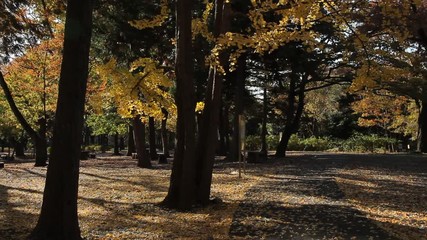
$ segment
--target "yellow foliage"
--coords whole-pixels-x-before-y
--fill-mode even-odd
[[[142,29],[158,27],[162,25],[168,19],[170,12],[170,10],[168,6],[168,1],[166,0],[161,0],[160,3],[160,14],[156,15],[155,17],[151,19],[147,19],[130,21],[129,24],[134,27],[141,30]]]
[[[105,81],[110,81],[108,92],[115,101],[118,113],[125,118],[130,118],[138,114],[144,117],[153,117],[160,120],[163,119],[162,108],[166,108],[172,118],[175,115],[176,107],[173,100],[173,96],[166,90],[174,85],[172,82],[165,74],[163,69],[159,68],[157,62],[149,58],[140,58],[132,63],[129,69],[119,65],[114,58],[105,64],[97,67],[98,73]]]

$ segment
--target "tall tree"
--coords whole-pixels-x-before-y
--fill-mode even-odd
[[[34,239],[60,239],[69,240],[81,239],[77,213],[78,182],[79,176],[79,161],[81,148],[85,97],[88,74],[89,53],[91,37],[92,21],[92,1],[67,0],[67,4],[63,56],[59,85],[58,101],[54,126],[50,162],[47,172],[46,183],[43,196],[43,204],[37,224],[29,238]]]
[[[193,0],[177,0],[175,8],[176,22],[176,60],[175,64],[176,80],[176,95],[175,97],[177,109],[177,125],[176,129],[177,139],[170,183],[168,193],[162,204],[168,207],[177,208],[184,210],[189,209],[195,202],[196,189],[195,180],[195,164],[196,160],[195,151],[196,146],[195,135],[196,126],[195,119],[195,96],[193,74],[193,69],[192,32],[191,28],[193,4]]]

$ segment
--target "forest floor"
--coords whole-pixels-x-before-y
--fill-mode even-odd
[[[157,205],[167,194],[171,165],[154,165],[154,170],[136,168],[136,162],[128,157],[103,157],[81,161],[79,197],[79,216],[82,236],[87,239],[265,239],[427,239],[427,155],[389,154],[385,155],[310,153],[291,153],[284,159],[271,159],[263,163],[246,164],[246,173],[239,180],[237,164],[220,161],[215,164],[212,195],[222,200],[206,208],[196,209],[190,212],[179,212],[162,208]],[[17,160],[5,163],[5,168],[0,170],[0,240],[24,239],[35,225],[41,205],[46,168],[36,168],[27,160]]]

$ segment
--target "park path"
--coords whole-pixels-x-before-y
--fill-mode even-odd
[[[361,212],[352,208],[345,200],[345,196],[338,186],[333,175],[323,166],[310,160],[310,164],[296,165],[291,164],[287,167],[277,168],[274,174],[263,176],[269,179],[252,187],[246,194],[244,202],[240,203],[235,213],[229,233],[231,238],[250,239],[299,239],[304,240],[313,239],[376,239],[381,240],[396,239],[375,224],[373,220],[369,219]]]

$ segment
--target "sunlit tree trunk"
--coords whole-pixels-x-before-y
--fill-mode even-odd
[[[238,141],[239,139],[239,127],[238,116],[243,113],[243,98],[245,90],[246,70],[246,57],[247,56],[243,55],[239,57],[237,68],[234,73],[236,82],[235,85],[234,102],[235,108],[232,123],[233,132],[232,130],[232,140],[231,138],[229,153],[227,157],[228,161],[238,161],[239,145]]]
[[[43,198],[43,203],[39,219],[35,228],[29,238],[43,240],[56,239],[70,240],[81,239],[77,211],[78,182],[79,174],[79,162],[82,140],[83,119],[86,88],[88,73],[89,52],[92,26],[92,1],[86,1],[68,0],[67,6],[64,41],[63,57],[60,76],[58,100],[52,142],[52,147]]]

